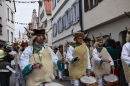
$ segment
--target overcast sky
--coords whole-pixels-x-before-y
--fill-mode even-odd
[[[16,11],[15,18],[15,22],[26,23],[27,23],[31,22],[32,14],[33,9],[35,8],[38,14],[38,2],[34,2],[36,3],[16,3]],[[21,33],[23,33],[25,29],[24,30],[23,26],[27,26],[28,25],[15,24],[15,31],[14,36],[17,37],[18,37],[19,31],[19,29]],[[17,0],[20,1],[40,1],[38,0]]]

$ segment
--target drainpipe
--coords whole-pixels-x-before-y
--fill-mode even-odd
[[[83,28],[82,15],[82,0],[79,0],[79,10],[80,18],[80,22],[81,32],[83,32]]]

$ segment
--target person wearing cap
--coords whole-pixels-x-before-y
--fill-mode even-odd
[[[66,68],[65,67],[66,62],[64,63],[59,63],[61,62],[57,63],[58,69],[58,75],[61,83],[63,80],[63,73]],[[66,58],[66,56],[64,50],[64,45],[62,43],[60,46],[59,44],[58,50],[56,54],[58,57],[60,61],[62,58]]]
[[[126,37],[126,42],[123,46],[121,54],[121,58],[124,71],[126,81],[128,84],[128,86],[130,86],[130,29],[126,27],[127,32]]]
[[[97,79],[98,86],[103,86],[103,80],[102,79],[103,75],[108,74],[110,74],[111,69],[111,67],[113,71],[114,69],[114,63],[111,56],[110,55],[105,47],[103,47],[103,39],[102,35],[98,38],[96,38],[93,36],[95,42],[94,46],[95,44],[95,48],[92,53],[92,59],[91,59],[93,71],[95,75],[95,76]]]
[[[59,49],[55,46],[53,50],[55,54],[56,54],[58,50]]]
[[[71,32],[74,37],[74,39],[75,43],[69,46],[69,48],[67,52],[67,58],[69,62],[69,72],[70,80],[74,82],[74,84],[73,82],[74,86],[80,86],[79,79],[85,74],[86,76],[86,69],[89,77],[91,70],[90,57],[88,47],[86,47],[86,45],[83,41],[83,40],[85,36],[83,32],[79,32],[73,33],[73,28]]]
[[[11,63],[6,62],[4,59],[4,51],[2,50],[0,50],[0,86],[9,86],[9,83],[10,79],[9,81],[11,73],[6,67],[11,65],[9,64]]]
[[[23,52],[21,56],[20,57],[19,64],[22,71],[22,75],[26,77],[26,86],[43,86],[44,84],[45,83],[50,82],[54,79],[53,70],[53,63],[56,64],[57,64],[58,61],[62,63],[63,62],[64,62],[63,58],[62,60],[58,60],[58,58],[51,48],[47,46],[44,45],[45,39],[46,39],[46,35],[49,31],[51,28],[47,31],[44,29],[36,29],[32,30],[32,31],[25,28],[27,31],[28,32],[28,36],[30,36],[29,45]]]

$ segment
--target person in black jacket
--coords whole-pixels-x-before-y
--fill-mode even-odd
[[[9,86],[9,83],[10,79],[9,81],[11,73],[7,68],[7,66],[10,66],[10,63],[5,61],[4,59],[4,55],[5,55],[3,50],[0,50],[0,86]]]

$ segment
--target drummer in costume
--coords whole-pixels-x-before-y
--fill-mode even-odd
[[[73,33],[73,28],[72,30],[72,34],[74,37],[74,41],[76,41],[73,45],[69,46],[69,48],[67,52],[67,58],[70,63],[69,64],[69,73],[70,79],[74,81],[74,86],[79,86],[79,80],[85,73],[86,75],[86,68],[89,76],[90,74],[91,68],[90,59],[89,52],[88,48],[87,48],[85,43],[83,41],[84,37],[84,33],[80,32]]]
[[[129,29],[126,27],[127,32],[126,37],[126,41],[127,41],[123,46],[121,56],[122,63],[125,75],[126,80],[128,84],[128,86],[130,86],[130,29]]]
[[[91,59],[93,71],[95,75],[95,76],[97,79],[98,86],[103,86],[103,82],[102,78],[104,74],[110,74],[111,68],[114,70],[114,65],[113,61],[111,57],[107,51],[108,50],[104,47],[103,46],[103,37],[101,36],[98,38],[96,38],[93,36],[95,43],[96,44],[94,44],[96,48],[93,50],[92,55],[92,59]]]
[[[60,60],[58,60],[58,58],[51,48],[47,46],[44,46],[44,44],[46,37],[45,37],[47,33],[48,33],[51,28],[47,31],[44,30],[46,29],[36,29],[32,30],[32,31],[27,29],[28,33],[29,36],[30,34],[30,38],[31,37],[29,42],[29,46],[25,49],[20,57],[20,59],[19,64],[22,71],[22,75],[25,76],[26,80],[26,86],[43,86],[45,82],[51,82],[55,78],[53,74],[53,63],[57,64],[57,62],[62,62],[60,63],[64,62],[64,58]]]

